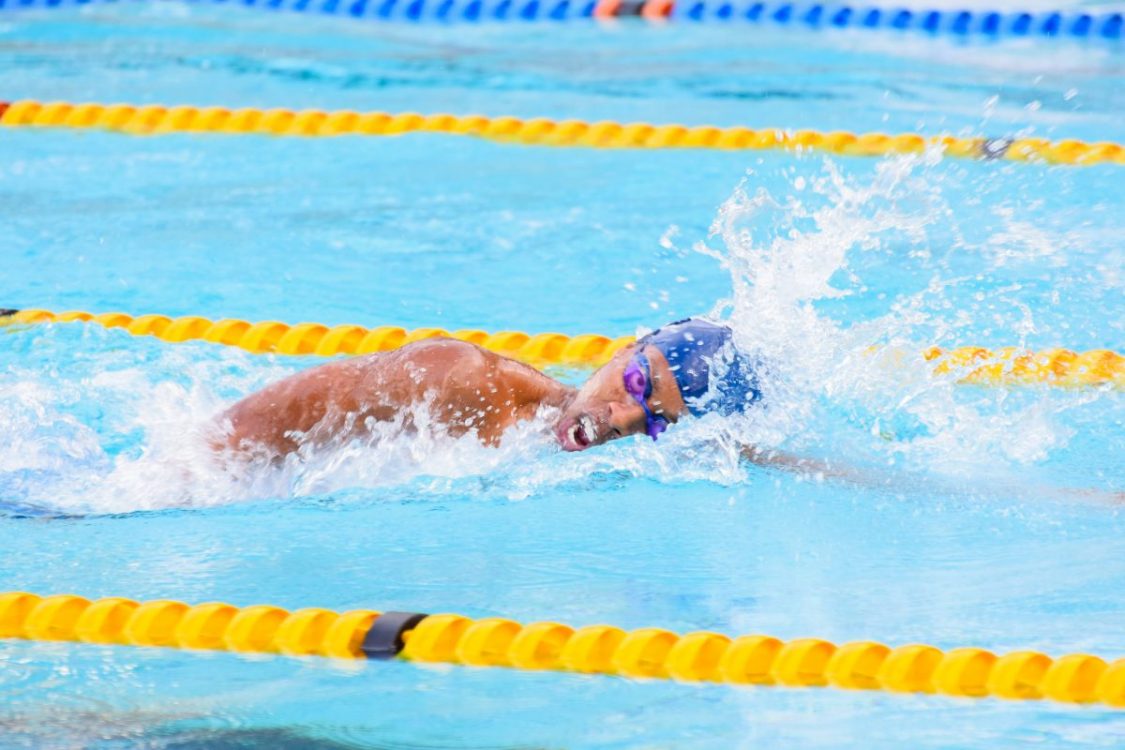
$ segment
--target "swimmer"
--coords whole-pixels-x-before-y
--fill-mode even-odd
[[[643,434],[655,440],[680,419],[712,413],[734,415],[762,405],[757,360],[736,348],[730,327],[696,317],[664,326],[622,349],[579,388],[566,385],[524,364],[458,339],[436,338],[416,342],[396,350],[332,362],[292,375],[237,402],[218,417],[222,437],[212,447],[239,457],[278,460],[301,449],[369,436],[377,424],[397,422],[406,430],[427,428],[413,422],[420,412],[454,438],[471,433],[487,445],[498,446],[506,430],[519,423],[548,417],[555,440],[564,452],[582,451],[624,437]],[[867,488],[877,487],[906,492],[918,487],[921,478],[874,473],[836,461],[794,456],[777,450],[743,445],[740,454],[751,462]],[[1084,499],[1107,500],[1104,491],[1063,490],[1068,495],[1080,494]],[[1115,505],[1125,501],[1120,491],[1107,496]]]
[[[405,429],[414,429],[415,407],[424,406],[430,418],[456,438],[471,432],[487,445],[498,445],[505,431],[519,422],[532,420],[544,412],[554,415],[553,434],[563,451],[581,451],[630,435],[644,434],[654,439],[685,416],[709,413],[734,414],[752,407],[762,399],[751,360],[735,348],[730,327],[695,318],[666,325],[622,349],[579,388],[566,385],[524,364],[460,340],[438,338],[415,342],[397,350],[329,363],[290,376],[238,402],[219,417],[226,436],[217,446],[241,453],[260,453],[281,457],[307,446],[368,435],[377,423],[401,420]]]

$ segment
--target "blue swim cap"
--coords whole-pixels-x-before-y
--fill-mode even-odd
[[[725,415],[737,414],[761,399],[756,373],[750,360],[737,349],[732,339],[732,330],[727,326],[696,318],[689,318],[662,327],[639,339],[637,347],[652,346],[661,351],[670,366],[689,411],[694,415],[715,412]]]

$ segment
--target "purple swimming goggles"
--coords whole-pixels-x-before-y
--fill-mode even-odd
[[[644,410],[646,421],[646,434],[654,440],[667,429],[669,423],[665,417],[654,413],[647,402],[652,393],[651,365],[647,356],[638,351],[629,361],[623,372],[623,379],[626,392],[638,402]]]

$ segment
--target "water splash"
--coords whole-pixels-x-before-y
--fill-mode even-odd
[[[846,177],[832,161],[825,161],[820,175],[797,175],[784,198],[750,187],[757,177],[751,174],[719,211],[709,241],[695,248],[723,264],[731,274],[733,297],[717,304],[713,314],[728,317],[740,346],[762,359],[765,408],[750,414],[741,426],[741,439],[758,445],[836,459],[847,464],[949,477],[1008,481],[1067,445],[1076,432],[1060,418],[1067,412],[1110,396],[1106,393],[972,388],[957,384],[958,373],[938,377],[921,353],[928,342],[953,341],[991,306],[1002,305],[1016,317],[1009,340],[1022,345],[1035,328],[1035,313],[1019,299],[1019,284],[974,292],[981,311],[951,304],[952,292],[978,287],[980,274],[957,275],[948,259],[932,263],[933,227],[958,251],[970,248],[943,193],[940,152],[881,161],[869,183]],[[824,311],[827,304],[866,291],[857,256],[886,253],[928,268],[932,276],[922,289],[903,291],[887,300],[879,314],[847,324],[833,319]],[[1014,222],[1010,208],[995,209],[1003,225],[984,238],[984,251],[977,254],[995,268],[1029,252],[1042,261],[1067,241],[1028,221]]]
[[[711,314],[730,319],[739,345],[760,359],[763,406],[736,420],[711,416],[679,424],[656,444],[640,436],[580,454],[559,454],[549,434],[550,413],[511,429],[498,449],[482,446],[472,435],[453,440],[437,426],[406,432],[399,423],[383,424],[371,439],[342,441],[277,462],[232,463],[218,458],[209,444],[215,416],[234,399],[313,362],[261,357],[201,343],[174,347],[91,326],[45,326],[5,339],[0,355],[9,349],[19,364],[0,371],[0,421],[8,426],[8,438],[0,447],[0,509],[12,513],[113,513],[173,507],[200,507],[254,499],[329,495],[359,486],[427,498],[476,496],[522,499],[557,488],[578,488],[642,477],[666,483],[698,481],[735,485],[754,480],[754,471],[739,456],[746,445],[836,461],[882,477],[905,472],[972,483],[1014,479],[1067,448],[1078,433],[1065,417],[1070,411],[1093,408],[1111,394],[968,388],[956,384],[956,374],[937,378],[919,353],[925,343],[953,343],[985,313],[965,303],[967,289],[981,308],[1004,308],[1004,328],[1021,342],[1036,331],[1037,319],[1016,285],[988,287],[957,258],[932,251],[943,244],[995,269],[1025,257],[1048,262],[1067,239],[1006,207],[989,209],[1001,225],[967,232],[946,197],[947,164],[935,152],[879,162],[868,176],[847,175],[831,160],[803,160],[777,174],[750,174],[718,211],[709,238],[694,248],[728,269],[731,295],[716,301]],[[869,298],[888,267],[899,273],[882,303],[834,319],[832,306]],[[424,408],[409,416],[418,425],[428,424]],[[669,232],[662,244],[674,246],[678,236]]]

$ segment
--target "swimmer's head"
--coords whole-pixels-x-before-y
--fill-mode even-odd
[[[700,319],[688,319],[667,325],[641,338],[634,344],[621,350],[583,385],[556,426],[556,437],[565,451],[579,451],[626,435],[647,434],[655,440],[664,429],[685,414],[700,415],[712,412],[728,415],[740,412],[761,398],[751,362],[734,346],[730,327]]]

